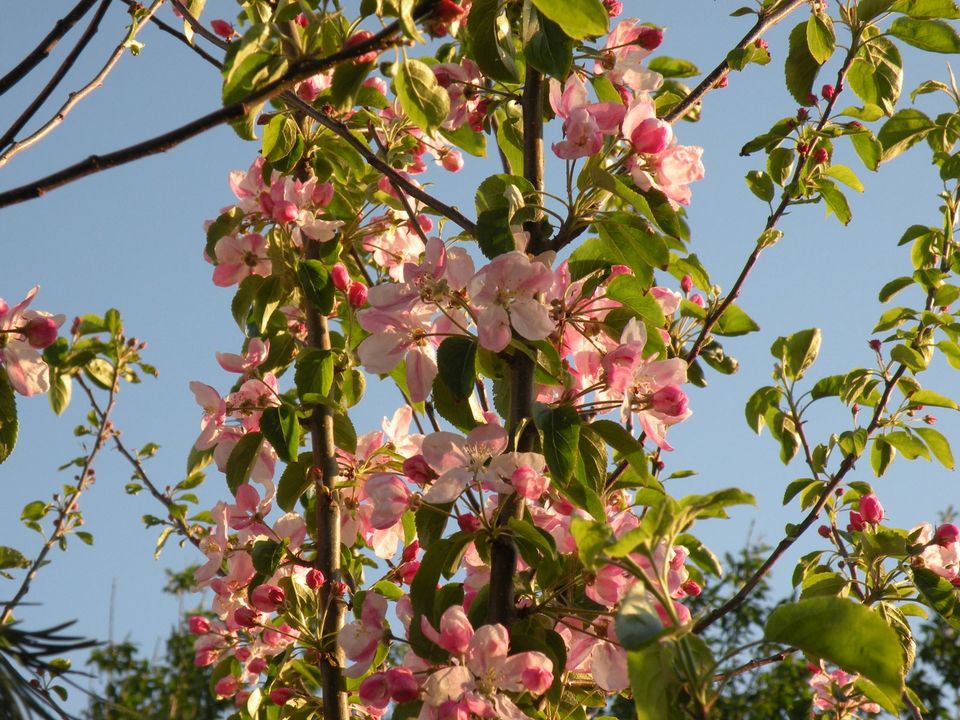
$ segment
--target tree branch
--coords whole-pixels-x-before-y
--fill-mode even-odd
[[[49,97],[59,84],[96,33],[109,5],[112,0],[101,0],[101,3],[83,34],[76,44],[38,95],[0,138],[0,150],[6,148],[14,139],[16,135],[26,124]]]
[[[663,119],[671,123],[675,123],[684,117],[730,70],[729,64],[725,59],[710,72],[695,88],[665,115]],[[786,0],[781,5],[773,7],[767,12],[759,12],[757,21],[750,30],[732,50],[739,50],[746,49],[767,31],[786,17],[800,6],[806,4],[806,0]]]
[[[97,0],[80,0],[74,8],[64,17],[57,21],[51,31],[47,34],[36,48],[32,51],[16,66],[0,79],[0,96],[16,84],[49,55],[62,37],[71,29],[94,4]]]
[[[162,31],[172,36],[184,44],[209,63],[220,69],[222,68],[222,63],[203,49],[196,45],[190,42],[184,34],[165,22],[159,19],[155,16],[151,16],[150,21]],[[129,7],[135,5],[135,0],[119,0]]]
[[[160,7],[164,0],[155,0],[150,8],[138,19],[133,20],[125,38],[118,45],[98,73],[81,89],[71,94],[66,102],[51,119],[35,132],[23,140],[13,143],[7,150],[0,154],[0,167],[6,164],[13,156],[37,143],[45,137],[64,121],[69,112],[82,100],[102,85],[103,81],[123,55],[131,42],[135,39],[136,35]]]

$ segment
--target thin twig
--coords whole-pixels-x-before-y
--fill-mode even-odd
[[[143,482],[153,497],[161,503],[166,509],[169,517],[179,532],[196,547],[200,548],[200,540],[191,533],[190,528],[179,513],[175,511],[175,504],[169,496],[160,492],[156,485],[150,480],[139,458],[130,451],[121,440],[119,431],[115,431],[111,434],[115,447],[134,469],[136,477]],[[99,419],[105,419],[105,415],[90,387],[82,377],[78,375],[74,377],[87,396],[91,407]]]
[[[98,415],[99,427],[92,447],[85,458],[76,482],[69,494],[65,494],[53,524],[53,531],[30,566],[16,593],[5,605],[0,617],[0,626],[6,624],[13,611],[29,591],[32,582],[38,571],[45,563],[46,558],[53,546],[63,538],[74,526],[70,520],[77,507],[77,500],[92,481],[94,476],[93,465],[104,445],[111,430],[110,416],[115,406],[117,392],[120,380],[119,373],[115,373],[114,381],[110,389],[106,406],[103,415]]]
[[[0,150],[4,149],[13,141],[17,134],[26,124],[49,97],[75,63],[78,58],[98,30],[100,23],[108,8],[111,0],[101,0],[101,3],[83,34],[76,44],[38,95],[0,138]]]
[[[67,33],[94,4],[97,0],[80,0],[76,6],[65,16],[56,22],[54,26],[35,49],[28,54],[21,62],[0,79],[0,96],[16,84],[49,55],[62,37]]]
[[[172,4],[182,16],[185,21],[191,28],[194,32],[221,49],[227,49],[228,43],[207,29],[197,18],[192,15],[187,7],[182,2],[182,0],[170,0]]]
[[[749,255],[739,275],[727,295],[708,315],[696,339],[685,357],[688,364],[692,363],[699,355],[711,331],[722,316],[739,295],[745,282],[766,246],[758,242]],[[793,201],[790,188],[796,187],[805,165],[804,158],[800,157],[798,161],[792,177],[785,186],[778,205],[768,218],[763,231],[773,230]],[[854,42],[837,74],[836,87],[842,88],[847,73],[855,56],[858,46]],[[829,120],[832,111],[840,96],[839,90],[827,103],[813,135],[817,138]],[[811,147],[810,152],[815,148]]]
[[[398,171],[382,160],[363,142],[358,139],[345,124],[318,111],[295,95],[289,92],[283,94],[282,99],[288,105],[306,114],[314,120],[346,141],[362,156],[370,166],[384,174],[396,186],[400,186],[406,193],[455,223],[470,235],[476,235],[476,224],[456,209],[442,202],[401,175]],[[0,207],[2,207],[2,196],[0,196]]]
[[[407,195],[399,185],[394,178],[388,177],[389,180],[406,212],[409,222],[422,240],[425,246],[428,244],[429,240],[419,221]],[[368,131],[370,135],[383,155],[384,162],[386,162],[388,155],[387,147],[381,140],[374,127],[370,124]]]
[[[155,15],[150,17],[150,22],[155,25],[162,31],[172,36],[184,44],[206,61],[219,69],[222,69],[222,63],[203,49],[195,44],[191,43],[184,34],[165,22],[159,19]],[[136,4],[136,0],[119,0],[130,7]]]
[[[138,19],[134,19],[125,37],[114,50],[107,61],[93,78],[79,90],[70,94],[68,99],[51,119],[35,132],[22,140],[14,143],[0,155],[0,167],[6,164],[11,158],[40,141],[49,134],[64,121],[71,110],[82,100],[102,85],[103,81],[123,55],[142,27],[147,23],[149,18],[160,8],[164,0],[155,0],[150,8]]]
[[[752,660],[730,671],[714,675],[713,682],[723,682],[731,678],[751,671],[770,664],[781,662],[799,649],[795,647],[789,647],[789,648],[765,657]]]
[[[305,79],[347,60],[352,59],[372,50],[382,50],[398,42],[399,22],[394,22],[366,40],[325,57],[298,61],[281,77],[238,101],[194,120],[171,131],[134,145],[103,155],[95,155],[52,174],[22,186],[0,193],[0,208],[39,198],[46,193],[87,176],[171,149],[185,141],[224,123],[239,119],[255,108]],[[421,18],[432,10],[435,0],[418,4],[414,11],[415,18]],[[454,210],[455,215],[449,217],[459,224],[456,215],[471,225],[473,224]],[[421,201],[426,193],[407,190]],[[318,112],[312,111],[311,117],[317,119]]]
[[[729,64],[725,58],[686,96],[665,115],[663,119],[671,123],[675,123],[684,117],[730,70]],[[771,28],[782,20],[799,7],[806,4],[806,0],[788,0],[780,6],[759,13],[757,22],[735,47],[734,50],[746,49]]]

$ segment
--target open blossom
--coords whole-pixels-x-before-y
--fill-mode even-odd
[[[376,654],[377,646],[384,635],[387,604],[386,598],[375,592],[365,594],[360,618],[344,625],[339,635],[339,642],[347,658],[356,663],[345,670],[344,674],[348,677],[361,677],[369,668]]]
[[[603,136],[615,133],[624,115],[624,108],[622,104],[614,102],[588,103],[586,86],[575,73],[566,82],[562,89],[558,80],[551,80],[549,100],[555,113],[564,120],[563,127],[564,140],[551,146],[554,152],[561,159],[573,159],[593,155],[602,148]]]
[[[549,309],[538,297],[553,285],[553,273],[547,265],[536,260],[531,261],[525,253],[514,251],[498,256],[476,274],[470,285],[471,300],[477,314],[477,323],[480,346],[498,353],[506,348],[511,338],[511,326],[520,335],[529,340],[543,340],[555,330],[555,323],[551,317]]]
[[[39,351],[53,343],[57,335],[57,330],[64,321],[64,315],[52,315],[45,312],[27,309],[40,287],[35,285],[23,300],[12,308],[0,297],[0,361],[5,369],[11,385],[15,391],[25,396],[46,392],[49,388],[49,370]]]
[[[444,717],[459,716],[499,717],[508,720],[524,720],[528,718],[505,693],[510,692],[529,692],[537,696],[546,691],[553,682],[553,662],[541,652],[531,651],[509,655],[509,637],[506,628],[499,624],[485,625],[474,631],[468,622],[462,608],[455,606],[455,628],[449,627],[446,635],[432,631],[432,635],[456,650],[450,650],[463,658],[464,664],[447,666],[433,672],[423,684],[422,695],[424,706],[420,716],[421,720],[439,720]]]
[[[924,546],[921,554],[913,559],[914,564],[927,569],[955,584],[960,585],[960,544],[955,541],[948,543],[940,542],[930,523],[924,523],[912,530],[911,534],[919,531],[916,542]]]
[[[272,263],[267,255],[265,238],[257,232],[243,235],[229,235],[220,239],[215,246],[216,266],[213,276],[214,284],[221,287],[228,287],[238,283],[250,275],[269,276],[272,270]]]
[[[692,196],[689,186],[693,182],[703,179],[705,172],[701,159],[704,148],[693,146],[685,146],[674,144],[654,156],[647,162],[635,162],[631,171],[632,178],[637,186],[642,190],[656,189],[664,193],[671,202],[677,205],[688,205]]]
[[[860,675],[848,673],[839,668],[828,673],[821,663],[820,669],[808,681],[815,693],[813,703],[817,709],[829,711],[828,717],[838,720],[853,720],[859,717],[859,712],[880,713],[882,708],[878,704],[869,702],[867,698],[854,687]]]
[[[478,481],[483,482],[495,478],[495,471],[487,466],[488,461],[505,450],[508,442],[506,430],[499,425],[485,424],[474,429],[465,437],[449,432],[436,432],[424,438],[422,448],[424,459],[439,476],[424,496],[424,500],[431,503],[446,503],[454,501],[469,484]]]
[[[626,86],[636,92],[652,92],[658,89],[664,80],[660,74],[643,67],[643,62],[662,41],[663,32],[657,28],[642,25],[637,19],[628,18],[621,21],[609,35],[600,59],[595,63],[595,72],[599,74],[605,73],[607,78],[613,83]]]
[[[216,352],[217,363],[226,371],[241,374],[248,374],[265,362],[269,354],[270,345],[269,340],[264,341],[259,338],[254,338],[249,341],[247,349],[242,355]]]
[[[611,391],[622,395],[621,414],[624,422],[628,422],[632,415],[636,414],[647,436],[662,449],[673,450],[666,440],[666,432],[668,427],[684,420],[692,414],[687,405],[686,395],[679,386],[687,381],[687,365],[682,359],[650,360],[644,357],[643,352],[646,341],[646,327],[633,319],[626,326],[621,337],[621,345],[603,358],[603,365]]]

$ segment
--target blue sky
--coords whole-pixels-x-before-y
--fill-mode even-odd
[[[36,283],[42,287],[34,306],[69,316],[119,307],[129,334],[150,342],[144,358],[159,367],[160,378],[122,389],[116,420],[130,446],[158,442],[162,450],[147,466],[154,481],[164,487],[183,478],[185,457],[199,429],[200,412],[187,386],[194,379],[225,388],[230,382],[214,361],[215,351],[236,351],[242,339],[229,313],[230,292],[211,285],[211,267],[202,260],[203,223],[232,201],[226,173],[249,166],[258,149],[222,127],[161,155],[88,178],[37,200],[0,211],[0,295],[12,304]],[[824,345],[811,379],[872,363],[866,340],[881,310],[876,292],[888,279],[910,273],[908,250],[895,244],[910,223],[937,225],[940,182],[922,147],[872,174],[846,150],[837,156],[857,171],[867,188],[862,197],[849,193],[855,220],[844,229],[819,206],[797,207],[780,225],[786,237],[762,257],[739,302],[763,331],[723,343],[741,364],[732,378],[709,373],[710,387],[691,393],[692,419],[670,432],[676,451],[666,459],[669,471],[695,468],[699,475],[675,483],[677,495],[740,485],[757,495],[759,508],[738,510],[732,521],[711,521],[699,526],[701,537],[718,552],[739,548],[748,534],[774,544],[798,513],[779,504],[786,483],[806,473],[797,462],[784,469],[768,436],[757,440],[743,420],[743,404],[755,388],[769,383],[772,360],[767,349],[775,337],[809,327],[823,328]],[[165,568],[198,561],[198,553],[168,548],[158,563],[152,559],[155,530],[144,530],[139,516],[162,510],[146,495],[127,497],[122,490],[131,472],[112,451],[98,465],[98,480],[81,501],[94,547],[73,542],[68,555],[56,553],[36,581],[23,616],[36,626],[77,618],[79,633],[107,637],[111,584],[117,584],[113,638],[138,640],[148,654],[177,619],[177,603],[161,594]],[[706,96],[703,122],[678,126],[679,142],[703,146],[707,178],[695,186],[689,215],[693,248],[721,286],[729,287],[762,228],[767,207],[749,193],[742,177],[761,160],[737,156],[744,142],[797,109],[782,83],[786,33],[807,11],[768,34],[774,62],[730,76],[729,87]],[[218,107],[220,83],[214,69],[154,27],[140,36],[147,46],[139,57],[124,57],[100,89],[76,108],[59,130],[0,169],[0,188],[14,187],[99,151],[104,152],[150,137]],[[20,401],[21,443],[0,470],[0,542],[33,554],[40,538],[17,523],[21,507],[33,499],[45,499],[70,477],[55,468],[83,451],[71,431],[85,412],[79,398],[64,417],[55,419],[43,397]],[[727,17],[739,3],[679,0],[668,3],[626,2],[624,14],[667,27],[661,54],[689,58],[707,73],[748,29],[751,19]],[[934,464],[900,461],[875,485],[893,523],[910,528],[960,500],[954,474]],[[0,31],[0,71],[12,66],[73,3],[11,3]],[[87,81],[121,36],[126,19],[121,3],[114,3],[93,43],[62,86],[72,91]],[[0,125],[5,129],[76,40],[76,28],[30,79],[0,98]],[[470,210],[473,187],[496,167],[469,159],[460,175],[436,174],[441,198]],[[806,428],[816,442],[849,427],[848,411],[825,401]],[[928,77],[946,79],[943,58],[905,51],[906,91]],[[361,432],[377,427],[384,407],[394,406],[398,396],[371,383],[371,395],[355,423]],[[958,385],[940,362],[920,380],[947,395]],[[210,505],[228,492],[216,472],[201,489],[202,500]],[[801,542],[784,560],[777,576],[785,591],[792,563],[816,538]],[[206,17],[229,17],[232,3],[210,0]],[[938,430],[959,438],[957,421],[941,410]],[[850,479],[875,481],[865,461]],[[37,115],[48,117],[63,99],[59,96]],[[159,17],[174,21],[165,7]]]

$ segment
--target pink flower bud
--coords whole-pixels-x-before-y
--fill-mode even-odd
[[[858,507],[864,521],[870,524],[879,524],[884,518],[884,510],[876,495],[872,494],[868,494],[859,499]]]
[[[853,510],[850,513],[850,521],[847,527],[847,531],[854,531],[858,532],[863,531],[866,525],[860,512]]]
[[[314,102],[325,89],[315,76],[306,79],[296,86],[296,95],[306,102],[310,103]]]
[[[253,659],[247,664],[246,668],[248,672],[259,675],[265,671],[268,665],[266,659],[259,657]]]
[[[797,110],[796,118],[797,122],[801,123],[806,121],[809,117],[809,111],[806,107],[802,107]]]
[[[680,284],[681,289],[684,294],[688,294],[692,289],[694,285],[692,277],[688,274],[685,274],[682,278]]]
[[[218,680],[215,686],[215,692],[217,696],[225,698],[234,696],[237,692],[239,688],[239,683],[237,679],[231,675],[228,675]]]
[[[331,269],[330,273],[330,277],[334,285],[338,290],[345,291],[348,289],[351,281],[349,272],[344,264],[340,263],[336,263]]]
[[[697,293],[693,293],[689,298],[690,301],[701,308],[704,307],[704,300],[702,296]]]
[[[824,538],[830,538],[832,535],[832,531],[830,527],[826,525],[820,525],[817,530],[819,535]]]
[[[299,13],[294,20],[296,24],[303,28],[307,27],[309,23],[307,16],[303,13]]]
[[[349,589],[345,582],[339,581],[334,581],[331,585],[330,590],[332,594],[338,596],[342,596],[346,594]]]
[[[315,590],[324,585],[325,581],[324,574],[319,569],[313,568],[306,573],[306,583],[309,588]]]
[[[366,30],[360,30],[347,39],[344,44],[344,49],[348,49],[366,41],[373,37],[373,32]],[[375,62],[378,55],[378,51],[374,49],[355,58],[355,62],[361,64]]]
[[[623,4],[618,0],[602,0],[604,6],[609,18],[617,18],[623,11]]]
[[[479,519],[476,515],[470,514],[462,514],[457,517],[458,526],[465,532],[474,532],[480,528],[481,524]]]
[[[270,701],[277,705],[285,705],[290,699],[296,695],[296,691],[292,688],[286,687],[274,688],[269,694]]]
[[[251,628],[257,626],[260,620],[260,614],[255,610],[245,607],[240,607],[235,610],[233,618],[236,623],[241,627]]]
[[[27,338],[28,342],[32,347],[40,349],[45,348],[52,344],[57,339],[58,331],[58,327],[54,319],[49,316],[42,316],[32,318],[28,321],[22,332]]]
[[[402,563],[397,569],[397,573],[402,583],[411,584],[419,569],[421,564],[418,560],[411,561]]]
[[[701,594],[702,590],[701,586],[695,580],[687,580],[681,585],[681,589],[688,595],[692,597],[697,597]]]
[[[829,84],[824,84],[821,90],[821,95],[825,100],[829,101],[833,99],[836,95],[836,91],[833,85]]]
[[[928,425],[932,425],[936,424],[937,420],[936,416],[930,414],[926,414],[922,419],[924,423]]]
[[[428,464],[422,455],[416,455],[405,460],[402,467],[404,475],[417,484],[423,486],[437,478],[437,474],[433,470]]]
[[[651,399],[653,409],[668,416],[677,417],[685,415],[688,409],[688,398],[682,389],[676,385],[669,385],[655,392]]]
[[[936,531],[935,542],[942,547],[947,548],[953,545],[960,537],[960,528],[953,524],[948,523],[939,526]]]
[[[360,699],[364,704],[374,707],[380,708],[384,708],[389,704],[390,698],[390,693],[388,683],[386,677],[386,673],[381,672],[377,672],[367,678],[361,683],[358,691]]]
[[[381,77],[372,77],[364,81],[363,86],[373,89],[385,96],[387,95],[388,89],[386,82]]]
[[[215,663],[219,659],[219,654],[217,650],[210,648],[196,650],[194,660],[194,667],[206,667]]]
[[[367,303],[368,289],[362,282],[355,281],[351,283],[347,292],[349,302],[352,307],[357,308],[363,307]]]
[[[250,596],[251,604],[256,608],[261,611],[269,613],[273,612],[284,602],[285,596],[283,589],[278,586],[269,584],[264,584],[256,587],[252,592]]]
[[[450,172],[458,172],[463,168],[464,164],[462,153],[459,150],[453,149],[444,154],[441,161],[443,167]]]
[[[293,202],[287,201],[280,201],[274,205],[272,216],[274,220],[279,223],[287,223],[295,221],[299,215],[299,211],[297,207]]]
[[[460,655],[466,652],[474,633],[472,626],[466,614],[461,606],[454,605],[447,609],[441,617],[439,638],[437,645],[454,654]]]
[[[816,95],[810,92],[805,99],[806,105],[811,106],[815,105],[818,99]]]
[[[637,45],[647,50],[651,51],[657,48],[662,43],[664,35],[663,30],[659,28],[649,27],[642,27],[634,42]]]
[[[225,20],[221,19],[216,19],[211,21],[210,26],[214,33],[221,37],[228,39],[232,38],[236,34],[233,25]]]
[[[241,662],[245,662],[251,658],[252,653],[249,647],[244,646],[240,646],[235,648],[233,652],[234,656]]]
[[[398,703],[402,703],[409,702],[416,699],[419,694],[419,686],[415,677],[410,669],[405,667],[396,667],[386,671],[385,676],[391,698]]]
[[[821,164],[825,163],[829,161],[829,153],[826,148],[821,147],[816,150],[814,154],[814,160],[817,164]]]
[[[189,631],[195,635],[202,635],[210,632],[211,628],[211,624],[208,618],[201,616],[193,616],[189,618],[188,623]]]
[[[415,539],[407,546],[403,549],[401,561],[404,562],[409,562],[415,559],[420,549],[420,545],[419,540]]]
[[[251,692],[247,690],[241,690],[237,692],[234,698],[234,706],[237,708],[245,708],[248,700],[251,694]]]

